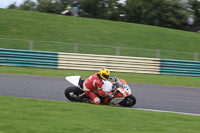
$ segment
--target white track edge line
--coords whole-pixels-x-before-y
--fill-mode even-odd
[[[180,114],[189,115],[200,116],[200,114],[190,113],[181,112],[169,111],[161,110],[151,109],[137,108],[130,108],[133,109],[141,110],[148,111],[159,112],[172,113]]]

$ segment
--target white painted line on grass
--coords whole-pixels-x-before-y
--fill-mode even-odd
[[[160,86],[173,87],[186,88],[193,88],[200,89],[200,87],[196,87],[184,86],[180,86],[174,85],[176,86],[172,85],[165,85],[157,84],[143,83],[131,83],[131,84],[144,85],[151,85]]]
[[[18,75],[18,74],[4,74],[4,73],[0,73],[0,75],[8,75],[8,76],[12,76],[13,75],[13,76],[20,76],[20,77],[41,77],[41,78],[44,77],[44,78],[62,78],[62,77],[37,76],[37,75]],[[65,78],[63,77],[63,78]]]
[[[189,113],[181,112],[170,111],[160,110],[151,109],[137,108],[131,108],[133,109],[142,110],[149,111],[160,112],[173,113],[179,114],[190,115],[200,116],[200,114]]]

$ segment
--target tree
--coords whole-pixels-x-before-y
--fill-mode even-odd
[[[23,4],[20,5],[18,9],[23,10],[35,11],[36,9],[36,3],[31,1],[32,0],[25,0]]]
[[[119,20],[120,8],[121,10],[120,5],[117,1],[120,1],[118,0],[81,0],[80,11],[80,15],[85,17],[94,18],[102,19],[115,20]]]
[[[199,19],[200,15],[200,1],[196,0],[188,0],[188,5],[189,7],[188,8],[191,13],[191,14],[195,16],[195,24],[193,25],[197,26],[200,26],[200,17]]]
[[[111,1],[112,0],[108,1],[108,5],[109,5],[108,9],[109,15],[109,20],[119,21],[123,20],[121,18],[121,14],[122,16],[124,12],[124,8],[122,4],[117,2],[120,0],[115,0]]]
[[[8,6],[8,9],[17,9],[16,2],[13,3]]]
[[[125,9],[126,15],[124,18],[124,21],[139,23],[159,26],[172,28],[181,29],[186,25],[186,11],[185,7],[181,1],[179,0],[127,0],[126,3]]]
[[[72,6],[71,5],[72,0],[60,0],[60,4],[61,2],[60,6],[62,7],[60,7],[62,11],[68,6]]]
[[[62,12],[68,3],[69,5],[71,0],[37,0],[37,2],[36,3],[31,0],[25,0],[18,8],[16,5],[16,3],[10,5],[8,8],[11,9],[27,10],[36,11],[50,13],[54,13],[59,14]]]
[[[54,4],[53,6],[52,0],[37,0],[38,4],[37,9],[37,11],[41,12],[50,13],[54,13],[54,9],[55,11],[54,6]]]

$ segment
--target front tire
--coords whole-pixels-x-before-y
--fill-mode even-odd
[[[135,105],[136,103],[136,99],[131,93],[131,95],[127,97],[121,102],[118,104],[121,105],[123,107],[131,107]]]

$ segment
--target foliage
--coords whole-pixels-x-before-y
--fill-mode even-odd
[[[17,9],[21,10],[36,11],[48,13],[60,14],[66,7],[68,5],[70,5],[71,1],[72,0],[37,0],[37,2],[33,2],[32,0],[25,0],[24,3],[23,3],[18,7],[17,8],[16,3],[14,3],[10,5],[9,5],[8,9]]]
[[[141,23],[143,24],[154,25],[159,26],[172,28],[179,29],[183,29],[183,27],[186,23],[186,14],[184,6],[183,6],[179,0],[172,1],[160,0],[150,0],[152,1],[146,0],[127,0],[126,5],[126,15],[125,20],[129,22]]]
[[[36,3],[31,1],[32,0],[25,0],[24,3],[21,4],[19,8],[21,10],[27,10],[32,11],[36,10]]]
[[[8,6],[8,9],[17,9],[16,2],[13,3]]]
[[[82,11],[80,14],[81,14],[81,16],[92,18],[104,19],[113,20],[120,20],[120,16],[119,18],[120,12],[123,12],[119,9],[121,9],[122,5],[118,3],[118,0],[94,0],[96,1],[92,0],[82,0],[81,6],[80,7]]]
[[[200,15],[200,1],[196,0],[188,0],[189,9],[190,9],[192,13],[195,17],[195,24],[196,26],[200,26],[200,17],[199,19]]]

